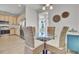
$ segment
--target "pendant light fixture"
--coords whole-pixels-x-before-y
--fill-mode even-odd
[[[53,10],[53,4],[44,4],[42,7],[42,9],[43,11],[48,10]]]
[[[50,4],[46,4],[46,7],[50,6]]]
[[[51,3],[49,9],[52,10],[53,10],[53,5]]]
[[[44,6],[43,5],[42,10],[46,10],[46,7]]]

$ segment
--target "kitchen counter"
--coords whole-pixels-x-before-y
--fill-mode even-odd
[[[66,34],[71,35],[79,35],[79,33],[77,32],[69,32]]]

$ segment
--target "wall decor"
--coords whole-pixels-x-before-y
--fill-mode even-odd
[[[53,21],[55,22],[59,22],[60,20],[60,15],[56,15],[54,16],[53,17]]]
[[[69,12],[66,11],[62,13],[62,18],[67,18],[69,16]]]

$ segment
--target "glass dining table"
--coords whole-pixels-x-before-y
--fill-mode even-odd
[[[46,37],[36,37],[38,41],[39,40],[44,42],[44,50],[42,52],[43,54],[47,54],[48,53],[46,45],[46,42],[52,39],[54,37],[48,36],[44,36]]]

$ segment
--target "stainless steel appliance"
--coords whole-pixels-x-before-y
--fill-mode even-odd
[[[9,34],[10,32],[9,26],[9,22],[7,21],[0,21],[0,36],[4,34]]]

